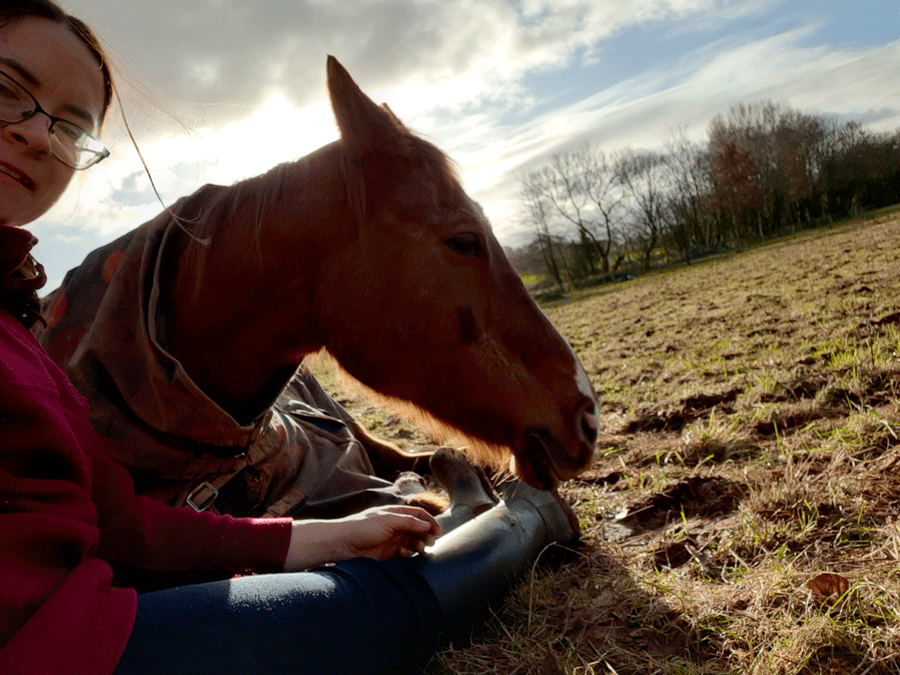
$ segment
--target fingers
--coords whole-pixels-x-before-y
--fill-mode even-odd
[[[392,507],[386,512],[382,512],[381,517],[385,518],[385,523],[393,532],[391,538],[396,542],[395,547],[396,555],[403,557],[409,557],[414,554],[423,552],[427,546],[432,546],[441,532],[440,525],[426,512],[416,507],[401,506],[403,507]]]
[[[403,542],[397,547],[397,556],[405,558],[410,557],[417,553],[423,553],[427,546],[433,545],[434,541],[434,537],[430,537],[430,541],[425,539],[410,537],[405,537]]]
[[[426,511],[418,507],[407,505],[392,505],[378,508],[372,510],[381,514],[399,517],[391,521],[397,529],[405,529],[416,532],[427,534],[432,540],[442,534],[442,528],[436,519]]]
[[[394,532],[393,536],[409,542],[415,546],[415,550],[422,551],[424,547],[433,545],[440,534],[440,526],[427,520],[421,520],[415,516],[399,514],[391,514],[385,516],[388,520],[386,524]],[[437,530],[433,530],[433,525],[437,525]]]
[[[440,525],[433,517],[421,508],[407,505],[390,505],[392,506],[375,507],[336,522],[342,522],[351,529],[347,532],[350,555],[362,555],[379,559],[410,556],[424,551],[426,547],[433,545],[442,532]]]

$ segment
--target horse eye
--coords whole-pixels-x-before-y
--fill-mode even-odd
[[[445,240],[445,244],[458,254],[468,256],[476,257],[482,255],[482,248],[480,240],[478,236],[472,233],[465,233]]]

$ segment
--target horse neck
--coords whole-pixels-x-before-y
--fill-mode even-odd
[[[258,186],[273,190],[267,174],[231,187],[216,200],[230,216],[217,225],[208,249],[191,252],[192,245],[182,250],[166,306],[166,347],[195,382],[211,398],[239,421],[253,417],[267,404],[306,355],[322,348],[323,340],[316,320],[321,272],[351,216],[346,205],[346,189],[339,170],[339,149],[334,143],[294,163],[272,170],[286,172],[276,189],[265,198],[251,192]],[[241,195],[227,194],[229,190],[242,190]]]

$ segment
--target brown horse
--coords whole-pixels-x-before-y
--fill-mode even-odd
[[[341,138],[303,158],[227,188],[207,187],[173,207],[180,227],[170,228],[157,271],[168,281],[152,292],[142,281],[124,281],[118,285],[156,307],[165,319],[138,318],[154,332],[149,348],[171,360],[173,372],[182,368],[199,390],[241,424],[253,419],[270,403],[304,358],[325,348],[347,373],[387,401],[440,428],[467,436],[472,458],[495,466],[513,463],[517,474],[532,486],[550,490],[587,467],[598,427],[597,398],[578,358],[530,297],[495,238],[480,208],[466,195],[449,160],[436,147],[411,133],[387,108],[372,103],[333,56],[328,58],[328,87]],[[48,351],[69,368],[77,385],[102,390],[105,397],[143,398],[140,382],[102,386],[111,377],[103,367],[83,365],[108,348],[128,355],[135,331],[117,327],[100,336],[115,320],[101,309],[94,324],[48,345]],[[154,437],[168,437],[165,425],[178,416],[178,410],[153,410],[135,423],[152,425]],[[133,254],[113,247],[102,267],[107,284],[120,260]],[[51,330],[66,311],[59,290],[47,308]],[[101,415],[93,420],[102,433],[114,437],[113,423]],[[398,455],[386,462],[403,469],[404,458]]]

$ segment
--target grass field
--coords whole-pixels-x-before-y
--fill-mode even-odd
[[[583,545],[560,564],[527,577],[470,647],[441,653],[427,671],[431,675],[499,673],[505,675],[554,674],[858,674],[900,673],[900,214],[895,210],[738,254],[647,276],[545,307],[545,311],[578,352],[600,396],[604,426],[591,469],[561,490],[574,504],[583,528]],[[411,427],[351,396],[341,395],[379,433],[409,447],[427,442]],[[850,588],[828,596],[806,585],[823,572],[842,576]]]

